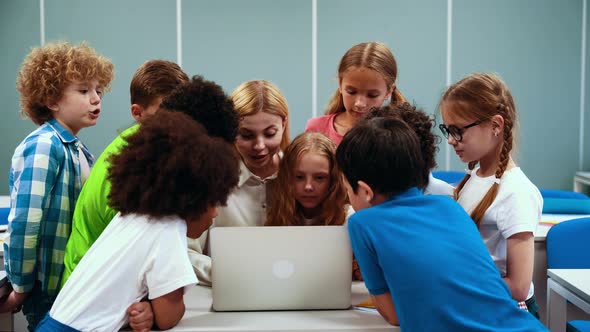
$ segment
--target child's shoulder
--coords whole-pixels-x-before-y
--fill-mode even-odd
[[[319,130],[321,131],[327,129],[325,128],[329,128],[334,119],[336,115],[336,113],[333,114],[325,115],[309,119],[306,126],[305,131],[314,131]]]
[[[499,196],[526,195],[541,196],[540,192],[537,187],[525,174],[520,167],[515,167],[505,172],[501,179],[498,195]]]
[[[61,151],[61,149],[55,149],[51,147],[63,145],[62,139],[58,135],[55,129],[47,123],[44,123],[24,138],[15,150],[15,155],[22,155],[45,154],[55,153]]]

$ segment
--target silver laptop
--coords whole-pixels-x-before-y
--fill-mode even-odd
[[[217,227],[210,230],[210,244],[212,264],[212,281],[213,309],[217,311],[244,311],[263,310],[344,309],[349,308],[351,304],[352,252],[346,226],[289,226],[267,227]]]

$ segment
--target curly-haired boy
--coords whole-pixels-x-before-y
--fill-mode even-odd
[[[103,92],[108,89],[113,78],[113,63],[85,44],[74,45],[64,42],[57,42],[33,49],[25,59],[17,76],[17,88],[20,94],[21,113],[40,127],[25,138],[15,150],[12,160],[9,181],[11,198],[8,230],[4,246],[6,272],[14,289],[0,306],[0,312],[18,310],[21,304],[29,325],[29,330],[33,330],[51,306],[59,289],[60,279],[63,269],[63,256],[66,242],[71,230],[73,206],[94,161],[93,157],[77,136],[81,129],[96,125],[101,111],[101,100]]]

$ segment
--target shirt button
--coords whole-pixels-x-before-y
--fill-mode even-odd
[[[265,209],[266,209],[266,204],[262,204],[262,208]]]

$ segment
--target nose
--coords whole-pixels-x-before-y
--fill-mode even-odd
[[[311,181],[309,180],[307,180],[305,184],[304,190],[308,192],[309,192],[313,191],[313,187]]]
[[[362,96],[358,96],[355,101],[355,107],[360,108],[362,108],[366,106],[366,101],[364,97]]]
[[[210,212],[211,218],[216,218],[218,216],[218,212],[216,207],[211,207],[210,210],[211,208]]]
[[[449,134],[447,139],[447,143],[450,145],[454,145],[453,146],[457,144],[457,142],[453,136]]]
[[[99,94],[98,94],[96,90],[93,90],[91,94],[90,99],[91,104],[96,105],[99,103],[100,103],[101,98]]]
[[[261,137],[259,137],[256,141],[253,148],[258,151],[264,150],[265,146],[265,143],[263,138]]]

